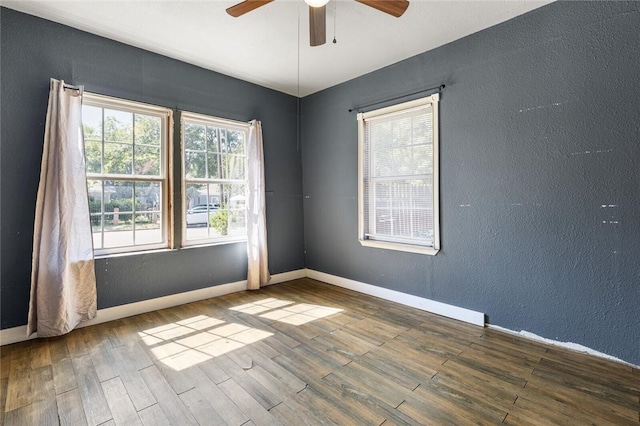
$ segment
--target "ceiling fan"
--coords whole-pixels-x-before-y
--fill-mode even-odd
[[[318,46],[326,43],[326,5],[329,0],[304,0],[309,6],[310,46]],[[401,17],[409,5],[409,1],[405,0],[355,0],[355,1],[396,17]],[[233,17],[238,17],[269,3],[275,0],[245,0],[226,9],[226,12]]]

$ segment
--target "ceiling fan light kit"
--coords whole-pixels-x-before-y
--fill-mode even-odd
[[[318,46],[326,43],[326,5],[330,0],[304,0],[309,7],[310,46]],[[401,17],[409,6],[409,1],[405,0],[354,0],[357,2],[388,14],[395,17]],[[245,0],[237,4],[226,9],[227,13],[231,16],[238,17],[243,15],[273,1],[274,0]]]
[[[306,4],[307,4],[311,7],[315,7],[316,8],[326,6],[326,4],[330,1],[328,0],[304,0]]]

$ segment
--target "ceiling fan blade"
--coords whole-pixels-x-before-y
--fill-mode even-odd
[[[317,46],[322,45],[326,43],[326,6],[318,7],[313,7],[309,6],[309,15],[310,37],[310,46]]]
[[[238,17],[243,15],[253,10],[269,3],[274,0],[246,0],[237,4],[226,9],[226,12],[233,17]]]
[[[409,5],[409,1],[405,0],[355,0],[358,2],[376,9],[391,15],[395,17],[400,17],[405,12]]]

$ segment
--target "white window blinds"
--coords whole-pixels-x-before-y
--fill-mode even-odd
[[[437,183],[435,161],[434,102],[430,99],[412,102],[360,115],[361,149],[361,240],[374,240],[432,248],[437,248],[437,213],[434,183]]]

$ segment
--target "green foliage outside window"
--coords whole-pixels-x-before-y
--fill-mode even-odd
[[[223,205],[222,209],[216,211],[210,214],[209,226],[214,229],[222,236],[228,235],[229,225],[234,224],[239,221],[245,219],[241,211],[237,210],[228,210],[228,207],[224,206]]]
[[[160,153],[161,131],[161,121],[159,117],[135,114],[129,122],[124,122],[113,116],[106,116],[103,124],[104,128],[84,124],[83,129],[85,144],[86,168],[89,173],[97,173],[156,176],[160,173],[161,158]],[[135,120],[135,127],[131,124]],[[104,143],[102,135],[104,130]]]
[[[211,215],[209,221],[209,225],[217,231],[220,235],[225,236],[228,234],[228,223],[229,213],[227,209],[223,209],[215,212],[215,214]]]

